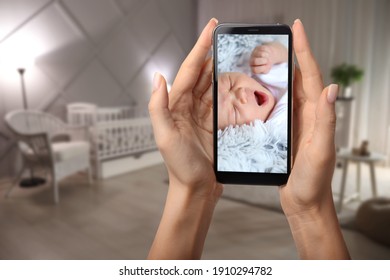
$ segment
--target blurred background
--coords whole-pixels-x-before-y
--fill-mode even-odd
[[[296,18],[300,18],[304,24],[315,56],[322,71],[325,84],[336,82],[341,86],[336,106],[337,112],[336,142],[338,158],[333,181],[334,199],[343,233],[353,259],[390,259],[390,32],[390,1],[383,0],[143,0],[0,0],[0,259],[142,259],[146,257],[160,219],[168,184],[166,171],[155,145],[147,109],[153,75],[156,70],[165,76],[170,86],[182,61],[190,50],[203,27],[212,16],[221,22],[284,23],[291,25]],[[298,259],[287,223],[280,209],[278,194],[276,187],[228,186],[217,208],[203,254],[204,259]]]

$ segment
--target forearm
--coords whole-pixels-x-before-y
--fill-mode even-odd
[[[332,199],[328,199],[324,206],[318,209],[314,209],[310,211],[306,211],[287,217],[292,233],[299,255],[301,259],[350,259],[349,253],[342,235],[335,210],[334,208]]]
[[[171,185],[169,189],[167,198],[162,218],[152,246],[149,253],[148,259],[200,259],[208,230],[210,225],[216,202],[213,197],[208,198],[198,197],[194,194],[188,193],[186,189],[176,185]]]

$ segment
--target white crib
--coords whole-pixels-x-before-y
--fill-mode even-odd
[[[105,178],[149,165],[153,163],[161,162],[161,158],[158,153],[154,138],[152,126],[149,117],[135,117],[139,108],[135,107],[115,107],[109,108],[97,107],[96,105],[87,103],[72,103],[67,106],[67,119],[68,123],[76,125],[86,125],[90,127],[90,137],[95,178]]]

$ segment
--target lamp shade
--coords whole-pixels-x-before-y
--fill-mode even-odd
[[[38,43],[34,38],[30,37],[15,36],[4,42],[0,46],[0,64],[3,68],[7,68],[8,70],[21,69],[19,68],[27,69],[32,67],[35,61],[35,59],[41,52],[40,47]]]

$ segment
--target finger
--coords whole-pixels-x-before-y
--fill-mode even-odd
[[[199,99],[202,99],[207,90],[210,86],[212,82],[212,59],[208,58],[202,69],[198,80],[193,90],[194,96]]]
[[[307,98],[307,100],[311,101],[316,102],[320,96],[323,88],[323,83],[321,73],[317,63],[312,53],[302,22],[298,18],[294,23],[293,27],[294,43],[294,48],[300,68],[302,75],[302,77],[304,92]]]
[[[252,57],[250,61],[250,65],[253,66],[259,66],[267,64],[269,60],[267,59],[269,58],[259,57]]]
[[[302,77],[301,73],[298,67],[295,67],[294,75],[293,92],[293,118],[294,124],[293,128],[294,146],[294,151],[295,155],[298,151],[298,148],[303,138],[303,135],[308,134],[308,132],[311,136],[314,129],[315,119],[315,105],[306,104],[306,98],[304,92],[303,93]],[[304,110],[309,113],[304,114]]]
[[[256,47],[252,53],[251,57],[269,57],[270,53],[269,54],[268,48],[266,48],[262,46],[258,47]]]
[[[266,74],[270,71],[270,67],[268,65],[264,65],[262,66],[253,66],[252,68],[252,72],[256,74]]]
[[[149,112],[153,127],[154,134],[156,142],[159,148],[164,146],[167,139],[169,139],[171,131],[174,127],[174,123],[171,116],[170,112],[168,108],[169,102],[166,81],[162,75],[156,72],[153,79],[153,91],[149,103]]]
[[[295,65],[294,74],[294,87],[293,94],[294,102],[298,102],[300,105],[300,103],[305,101],[306,99],[303,89],[302,75],[300,69],[296,66]]]
[[[319,151],[323,151],[324,155],[328,152],[334,151],[335,147],[334,139],[335,131],[336,120],[335,107],[335,102],[337,97],[338,91],[338,85],[332,84],[324,89],[320,96],[317,106],[316,111],[316,117],[312,140],[313,148]]]
[[[182,64],[175,79],[174,83],[172,87],[174,93],[178,92],[179,93],[187,92],[193,88],[197,81],[201,70],[204,64],[207,55],[211,47],[212,37],[212,33],[217,24],[217,20],[213,18],[209,22],[204,28],[195,45],[191,51]]]

